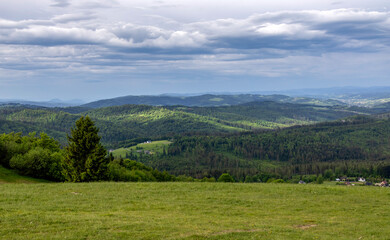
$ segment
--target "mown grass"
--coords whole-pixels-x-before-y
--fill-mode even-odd
[[[0,238],[5,239],[389,239],[390,233],[389,221],[390,217],[390,190],[385,188],[279,184],[183,183],[121,183],[102,182],[74,184],[69,183],[47,184],[0,184]]]
[[[150,143],[141,143],[131,147],[127,148],[122,148],[116,149],[112,152],[115,158],[116,157],[120,157],[125,158],[127,153],[133,152],[133,154],[137,154],[137,150],[140,150],[145,151],[145,150],[149,151],[153,154],[158,153],[162,153],[165,146],[165,148],[167,148],[169,144],[173,143],[167,140],[162,140],[160,141],[153,141]]]

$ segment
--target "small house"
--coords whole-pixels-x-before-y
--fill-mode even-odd
[[[301,180],[297,183],[300,184],[307,184],[303,181]]]
[[[363,183],[367,181],[363,178],[361,176],[359,179],[358,177],[358,182],[363,182]]]
[[[341,179],[339,180],[344,181],[348,181],[348,177],[344,176],[339,178]]]
[[[385,180],[381,182],[380,186],[383,187],[389,186],[388,185],[387,180],[386,182]]]

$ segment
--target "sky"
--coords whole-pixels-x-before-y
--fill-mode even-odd
[[[272,91],[307,88],[318,88],[352,86],[366,87],[371,86],[390,86],[390,0],[315,0],[196,0],[99,0],[13,0],[0,2],[0,99],[25,99],[39,101],[54,99],[80,99],[87,101],[130,95],[151,95],[169,93],[235,92]]]

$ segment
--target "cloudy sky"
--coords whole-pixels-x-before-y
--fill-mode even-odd
[[[68,99],[78,98],[87,101],[126,95],[173,93],[235,92],[316,88],[340,86],[390,86],[390,0],[348,0],[344,1],[312,0],[167,0],[85,0],[13,0],[0,2],[0,99],[48,100],[53,98]]]

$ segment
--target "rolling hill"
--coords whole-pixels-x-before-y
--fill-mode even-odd
[[[356,116],[336,121],[305,126],[300,126],[264,132],[251,132],[240,134],[233,134],[221,136],[191,136],[177,137],[167,150],[167,154],[139,156],[137,160],[160,170],[166,170],[175,175],[184,174],[199,178],[219,175],[224,172],[228,172],[238,179],[244,179],[247,175],[265,174],[279,178],[291,177],[295,175],[324,174],[328,171],[339,176],[375,176],[390,177],[390,120],[386,118],[381,119],[365,116]]]
[[[77,119],[87,114],[94,120],[99,128],[103,143],[109,147],[127,146],[148,138],[153,139],[163,138],[185,133],[227,133],[263,129],[271,129],[333,120],[357,114],[365,114],[369,109],[360,108],[351,110],[347,107],[341,106],[322,106],[262,101],[235,106],[217,107],[197,107],[171,106],[167,107],[140,105],[128,105],[91,109],[81,107],[67,108],[46,108],[33,106],[15,105],[7,105],[0,107],[0,132],[20,132],[27,133],[33,131],[39,132],[44,131],[64,144],[66,140],[66,135]]]
[[[334,100],[321,100],[312,98],[298,97],[291,97],[283,95],[270,95],[250,94],[220,95],[204,94],[206,95],[192,96],[127,96],[115,98],[96,101],[82,105],[82,107],[94,108],[98,108],[112,106],[117,106],[129,104],[142,104],[156,106],[175,106],[173,105],[192,106],[206,107],[215,106],[225,106],[236,105],[256,101],[273,101],[283,103],[290,103],[307,104],[324,106],[345,105],[344,103]]]

